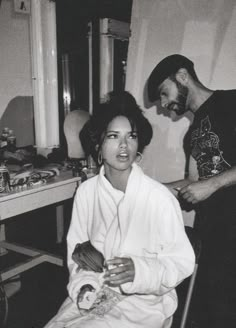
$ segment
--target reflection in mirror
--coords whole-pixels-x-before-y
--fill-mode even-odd
[[[126,71],[127,62],[128,44],[129,44],[128,40],[124,40],[116,39],[114,41],[114,57],[113,70],[114,74],[113,78],[114,90],[119,91],[123,90],[125,89],[125,85]]]
[[[107,18],[105,18],[100,20],[100,98],[101,100],[106,97],[107,93],[113,90],[120,90],[124,89],[125,85],[126,63],[127,58],[128,44],[130,33],[130,27],[129,23]]]

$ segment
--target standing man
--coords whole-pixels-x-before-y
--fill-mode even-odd
[[[176,194],[177,188],[179,197],[196,206],[196,213],[195,226],[198,230],[202,240],[202,250],[196,287],[196,314],[199,328],[236,328],[236,90],[221,90],[213,91],[204,86],[199,80],[194,69],[194,65],[192,61],[181,55],[176,54],[164,58],[153,70],[148,80],[148,95],[151,102],[160,100],[162,108],[172,111],[181,116],[190,110],[194,115],[194,119],[188,133],[189,165],[189,176],[185,179],[166,184]]]

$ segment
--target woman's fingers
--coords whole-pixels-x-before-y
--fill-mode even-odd
[[[132,259],[128,258],[115,258],[107,261],[107,264],[108,268],[104,276],[104,279],[105,283],[111,284],[113,286],[118,286],[124,283],[128,282],[132,282],[134,279],[135,272],[134,265]]]

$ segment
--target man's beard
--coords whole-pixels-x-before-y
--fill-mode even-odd
[[[177,107],[177,109],[175,111],[176,114],[180,116],[186,113],[188,109],[186,108],[186,104],[188,93],[188,88],[185,86],[184,86],[176,80],[175,79],[176,86],[178,90],[178,93],[177,98],[175,103]]]

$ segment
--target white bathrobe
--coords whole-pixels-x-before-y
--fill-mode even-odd
[[[190,243],[185,233],[181,211],[178,202],[165,186],[145,175],[139,166],[133,164],[125,193],[113,188],[104,175],[104,168],[102,167],[98,175],[84,182],[78,189],[75,197],[71,222],[67,238],[68,246],[68,265],[70,273],[68,288],[69,296],[63,304],[58,313],[48,324],[45,328],[59,328],[63,327],[78,328],[103,328],[107,327],[118,328],[153,328],[170,327],[173,315],[177,306],[177,299],[175,288],[180,282],[192,273],[195,259],[194,253]],[[79,290],[85,284],[91,284],[98,292],[101,288],[101,273],[77,270],[77,265],[73,261],[71,255],[77,243],[81,243],[90,240],[94,247],[103,253],[106,260],[116,257],[128,257],[132,258],[135,268],[134,282],[122,284],[120,289],[114,288],[114,296],[110,303],[97,311],[92,311],[85,314],[79,311],[76,304]]]

